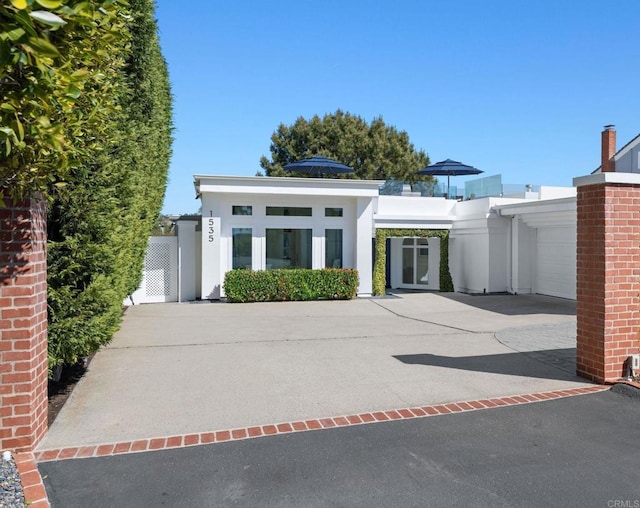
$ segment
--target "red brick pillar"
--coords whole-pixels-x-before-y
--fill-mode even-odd
[[[0,208],[0,450],[27,451],[32,450],[42,438],[47,429],[47,296],[46,273],[46,210],[44,202],[34,199],[15,204],[5,198],[6,208]]]
[[[626,375],[625,362],[629,355],[640,352],[640,224],[640,175],[614,172],[591,175],[573,180],[577,188],[577,371],[579,375],[600,383],[613,382]]]

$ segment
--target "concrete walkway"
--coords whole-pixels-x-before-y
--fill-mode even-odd
[[[575,341],[570,330],[575,329],[575,302],[539,296],[473,296],[457,294],[407,293],[380,299],[361,299],[343,302],[310,302],[239,304],[212,303],[143,305],[130,308],[114,341],[97,354],[38,450],[110,443],[377,411],[590,386],[575,376],[566,362],[555,361],[561,355],[569,362]]]

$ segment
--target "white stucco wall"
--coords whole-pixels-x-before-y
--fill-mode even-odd
[[[577,189],[574,187],[567,187],[545,186],[539,186],[539,199],[542,200],[556,199],[573,197],[577,197]]]
[[[224,272],[222,270],[223,261],[222,256],[222,249],[221,220],[219,216],[215,216],[212,214],[208,217],[203,216],[201,222],[201,272],[200,297],[203,299],[219,299],[222,295],[222,285]],[[209,208],[211,214],[212,208]]]
[[[474,293],[503,292],[507,290],[508,256],[508,236],[509,220],[495,216],[485,218],[469,219],[455,222],[450,234],[449,257],[449,265],[455,291]]]
[[[443,198],[393,196],[380,196],[377,200],[377,209],[374,216],[376,228],[410,229],[414,228],[425,229],[449,229],[454,218],[454,210],[456,206],[456,201]]]
[[[356,238],[355,247],[355,265],[350,266],[358,269],[359,281],[358,296],[371,296],[372,292],[373,247],[372,240],[374,234],[373,219],[374,206],[371,199],[364,197],[357,197],[356,210],[355,234]],[[346,244],[351,244],[347,239],[351,236],[347,231],[343,231],[343,248],[346,248]]]
[[[206,194],[202,196],[203,211],[221,219],[219,280],[224,281],[224,274],[232,268],[232,233],[234,228],[252,228],[252,258],[250,262],[252,270],[263,270],[267,268],[266,249],[266,232],[267,228],[288,229],[312,229],[313,269],[324,268],[325,256],[325,229],[343,229],[343,268],[357,268],[365,274],[360,278],[364,285],[363,291],[367,292],[367,279],[366,274],[371,272],[370,260],[367,267],[365,251],[360,258],[361,267],[356,261],[357,223],[357,198],[306,196],[279,196],[235,194]],[[266,206],[312,207],[312,217],[292,217],[266,216]],[[371,211],[364,210],[361,220],[368,239],[368,257],[371,258]],[[231,215],[233,205],[250,205],[254,214],[250,216]],[[343,217],[325,217],[325,207],[337,207],[343,209]],[[224,288],[220,288],[220,292],[213,297],[224,297]],[[368,289],[369,294],[371,282],[369,274]],[[371,199],[363,198],[369,204]],[[208,274],[203,273],[203,281]],[[203,293],[202,298],[208,297]]]
[[[195,220],[179,220],[176,225],[178,240],[178,301],[194,301],[199,294],[197,292],[197,277],[200,275],[198,267],[196,233],[196,227],[199,221]]]
[[[201,176],[196,178],[202,201],[203,225],[201,298],[219,298],[224,296],[223,282],[225,273],[233,268],[232,249],[232,233],[234,228],[252,228],[252,259],[246,262],[254,271],[268,269],[270,264],[266,258],[266,229],[312,229],[312,269],[325,268],[325,229],[341,229],[343,237],[342,267],[358,269],[360,281],[358,296],[367,296],[371,294],[373,219],[379,182],[375,181],[284,178],[227,177]],[[220,236],[217,252],[218,260],[216,266],[211,267],[212,247],[207,243],[206,221],[209,217],[220,221]],[[311,207],[312,217],[282,216],[266,216],[266,206]],[[252,215],[233,215],[232,208],[238,206],[252,206]],[[342,208],[342,217],[325,217],[325,208]]]
[[[324,229],[343,229],[343,267],[355,268],[355,248],[353,240],[356,236],[357,198],[305,196],[274,196],[257,195],[229,194],[221,195],[207,194],[203,196],[203,209],[221,219],[221,250],[222,254],[221,269],[223,273],[232,269],[232,232],[234,228],[251,228],[253,237],[251,266],[255,270],[262,270],[266,268],[265,248],[266,228],[313,229],[313,268],[324,268],[324,243],[319,239],[324,238]],[[312,207],[312,217],[276,216],[266,216],[266,206]],[[252,205],[252,216],[232,215],[232,207],[236,205]],[[337,207],[343,209],[343,217],[325,217],[325,207]],[[371,233],[371,218],[369,215],[368,233],[370,243]]]
[[[424,218],[429,216],[436,217],[449,217],[457,202],[454,200],[448,200],[442,197],[401,196],[391,196],[383,195],[378,198],[377,214],[384,216],[392,216],[396,215],[403,216],[420,216]]]
[[[495,213],[495,206],[520,203],[524,200],[513,198],[481,198],[481,199],[458,202],[454,210],[455,218],[450,234],[449,263],[455,291],[474,293],[507,292],[510,281],[510,266],[511,252],[510,235],[511,221]]]
[[[536,242],[535,229],[530,227],[521,220],[521,217],[511,217],[511,227],[510,250],[508,292],[515,294],[528,294],[533,292],[533,265],[536,246]]]

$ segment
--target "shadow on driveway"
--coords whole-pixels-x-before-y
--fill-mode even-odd
[[[579,379],[575,375],[575,348],[546,350],[486,355],[478,355],[457,357],[437,355],[428,353],[401,355],[393,355],[394,358],[405,364],[431,366],[470,371],[539,378],[565,380],[572,378]],[[540,362],[550,367],[542,371]],[[538,362],[531,362],[530,358]]]
[[[519,315],[542,314],[576,316],[576,303],[575,301],[541,295],[513,295],[509,294],[501,295],[474,295],[459,293],[440,293],[441,297],[480,309],[506,315]]]

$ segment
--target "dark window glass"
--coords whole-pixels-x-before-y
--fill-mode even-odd
[[[252,228],[232,228],[232,257],[233,269],[252,269]]]
[[[308,217],[312,216],[312,207],[288,207],[266,206],[266,216],[304,216]]]
[[[328,207],[326,208],[325,209],[325,216],[328,217],[342,217],[343,215],[343,208]]]
[[[312,229],[266,229],[266,269],[297,268],[312,268]]]
[[[325,229],[325,268],[343,268],[343,261],[342,256],[343,246],[342,241],[343,233],[342,229]]]
[[[232,208],[232,214],[234,215],[238,215],[251,216],[252,214],[252,206],[250,205],[233,205]]]

